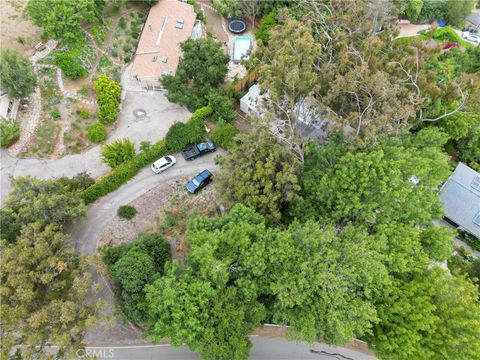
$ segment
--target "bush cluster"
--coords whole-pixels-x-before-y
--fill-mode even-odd
[[[137,213],[137,211],[135,207],[128,205],[122,205],[124,206],[120,206],[117,211],[117,215],[121,218],[126,219],[132,219]]]
[[[190,120],[185,123],[177,122],[170,127],[165,139],[168,150],[172,152],[176,152],[180,151],[187,146],[202,141],[205,133],[205,127],[204,118],[212,113],[212,108],[208,106],[199,109],[195,111]]]
[[[7,147],[13,143],[19,137],[20,133],[20,129],[19,122],[14,119],[0,119],[0,147]]]
[[[104,140],[106,136],[107,133],[105,128],[102,124],[96,123],[98,124],[93,124],[88,127],[87,134],[89,141],[94,142],[100,142]]]
[[[97,102],[99,106],[99,110],[98,117],[100,122],[104,124],[111,124],[117,120],[119,109],[119,102],[122,90],[120,85],[114,80],[110,78],[105,74],[101,74],[94,82],[94,86],[97,99]]]
[[[81,62],[78,57],[73,57],[70,53],[64,52],[59,52],[55,54],[54,59],[55,64],[61,69],[63,73],[67,78],[72,80],[85,77],[88,73],[86,69],[83,67]]]
[[[210,134],[210,139],[219,146],[225,149],[229,149],[233,142],[234,137],[238,134],[239,130],[233,125],[229,124],[225,124],[220,126],[212,131],[211,136]]]

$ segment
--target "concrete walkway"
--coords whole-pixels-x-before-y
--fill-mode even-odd
[[[128,138],[136,143],[137,148],[141,140],[154,142],[163,138],[172,124],[176,121],[186,121],[191,115],[185,108],[169,102],[161,92],[126,92],[119,118],[119,126],[107,139],[107,143],[117,138]],[[105,174],[110,169],[100,159],[100,144],[81,154],[70,155],[57,159],[48,159],[28,158],[20,159],[11,156],[6,149],[1,149],[0,157],[1,183],[0,205],[2,205],[11,188],[9,176],[25,176],[30,175],[43,179],[47,179],[60,176],[73,176],[84,171],[95,177]],[[146,116],[138,119],[133,113],[135,109],[142,109],[146,111]]]

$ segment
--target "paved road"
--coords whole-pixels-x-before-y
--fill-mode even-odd
[[[372,360],[376,357],[352,350],[338,347],[329,346],[325,344],[317,343],[311,346],[305,343],[297,343],[284,340],[285,339],[272,338],[261,336],[252,336],[251,340],[253,344],[249,359],[252,360]],[[135,346],[131,347],[108,347],[86,348],[87,354],[91,356],[96,355],[98,359],[129,360],[193,360],[199,359],[198,354],[190,351],[186,346],[179,348],[174,348],[167,344],[160,345]]]

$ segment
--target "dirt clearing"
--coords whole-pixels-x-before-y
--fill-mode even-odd
[[[34,25],[25,13],[24,9],[28,0],[0,0],[0,40],[1,48],[12,48],[27,57],[32,56],[35,52],[34,46],[40,42],[40,36],[42,32],[42,29]]]

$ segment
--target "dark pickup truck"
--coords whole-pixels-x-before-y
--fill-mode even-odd
[[[191,146],[182,150],[182,155],[185,159],[186,160],[193,160],[198,157],[207,153],[208,153],[216,151],[216,146],[212,141],[208,140],[204,142],[197,144]]]

